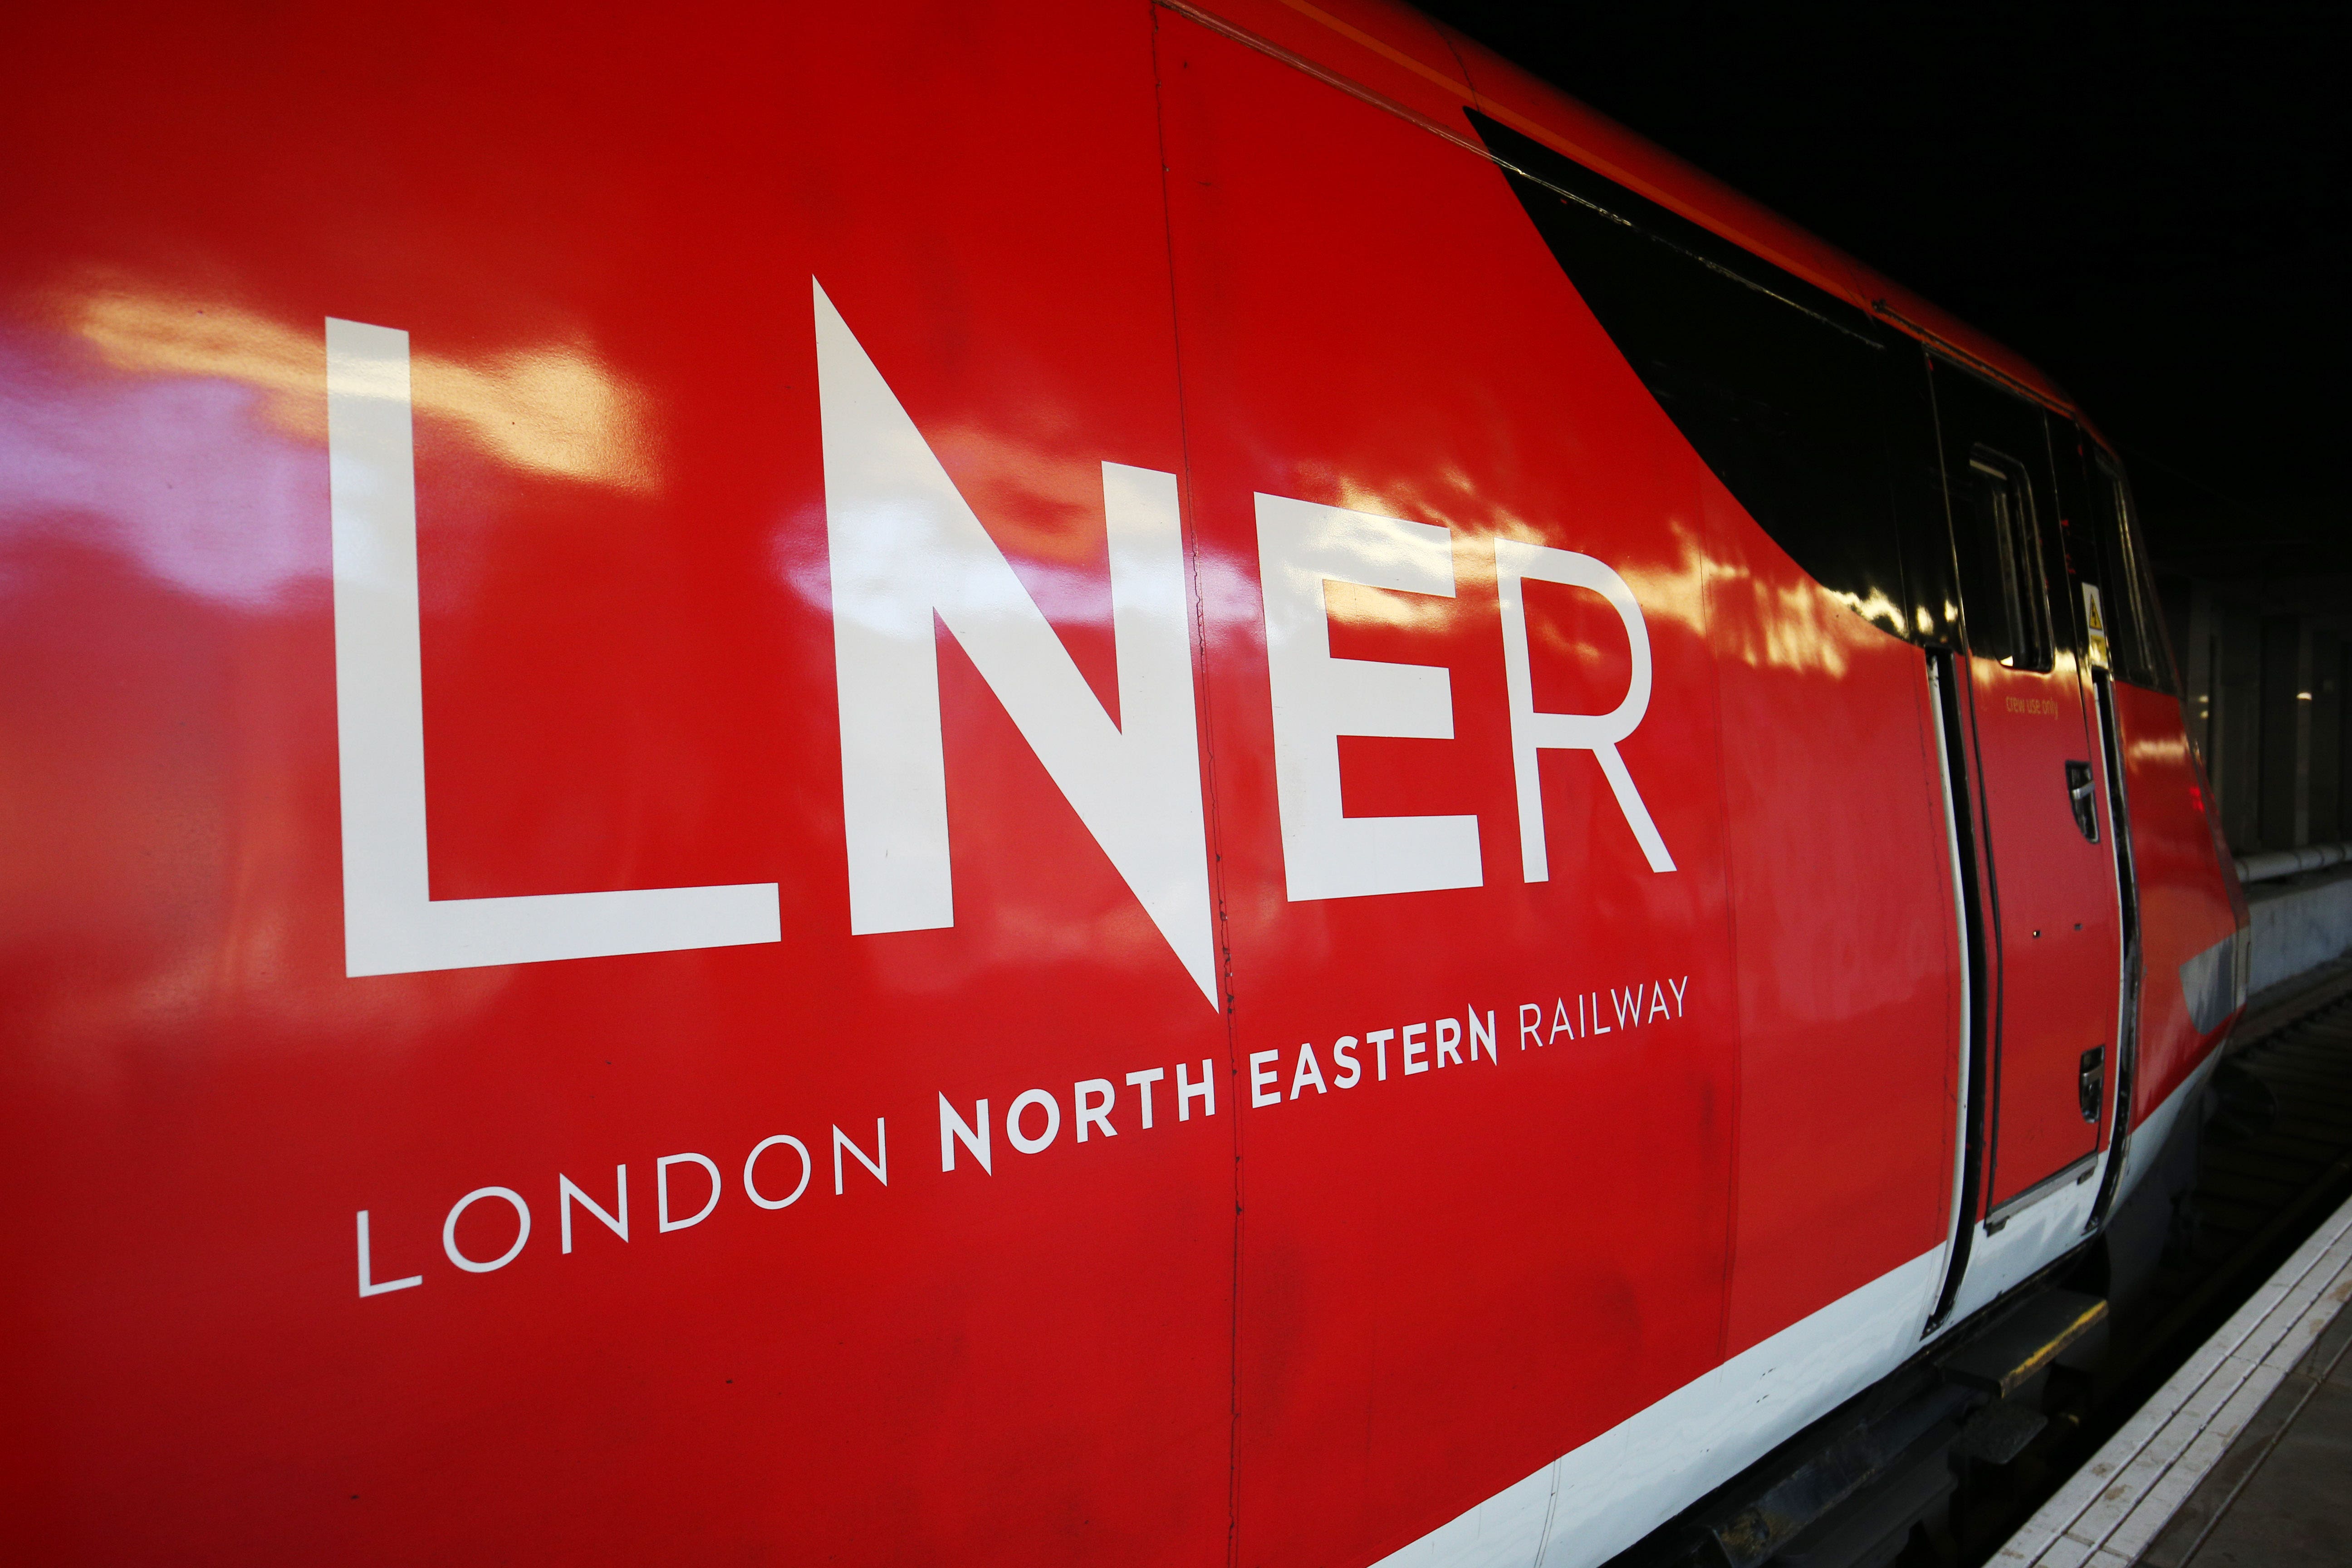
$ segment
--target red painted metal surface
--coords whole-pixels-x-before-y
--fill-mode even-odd
[[[2102,826],[2098,842],[2086,841],[2068,806],[2066,763],[2074,758],[2097,765],[2100,749],[2086,692],[2070,655],[2060,654],[2048,674],[1975,657],[1968,660],[1970,740],[1981,774],[1985,836],[1995,863],[1997,988],[1985,1004],[1998,1024],[1990,1088],[1997,1121],[1987,1173],[1987,1209],[2011,1199],[2099,1148],[2105,1120],[2080,1115],[2078,1087],[2081,1054],[2096,1048],[2114,1060],[2120,935],[2113,835],[2103,803],[2094,803]]]
[[[1703,471],[1626,369],[1568,374],[1614,356],[1494,176],[1463,152],[1226,38],[1169,26],[1160,39],[1195,524],[1203,571],[1245,584],[1257,575],[1252,497],[1261,492],[1446,526],[1455,580],[1454,597],[1329,589],[1334,655],[1444,668],[1451,689],[1452,739],[1341,741],[1346,808],[1361,816],[1478,814],[1477,887],[1303,904],[1286,902],[1257,595],[1214,595],[1205,693],[1217,791],[1223,888],[1235,955],[1235,1055],[1274,1050],[1284,1101],[1243,1123],[1237,1447],[1244,1561],[1371,1560],[1453,1515],[1467,1500],[1409,1479],[1461,1468],[1509,1481],[1680,1385],[1717,1360],[1728,1277],[1728,1121],[1737,1114],[1737,965],[1726,898],[1707,620]],[[1589,753],[1552,752],[1541,763],[1552,881],[1523,882],[1494,558],[1496,539],[1528,539],[1600,555],[1635,587],[1656,669],[1648,714],[1622,753],[1680,871],[1654,875]],[[1627,636],[1594,596],[1539,584],[1528,592],[1534,690],[1542,710],[1607,712],[1630,679]],[[1497,1056],[1412,1075],[1393,1041],[1386,1081],[1289,1098],[1300,1047],[1465,1013],[1493,1014]],[[1427,194],[1407,222],[1383,219],[1381,197],[1400,185]],[[1531,1353],[1573,1334],[1591,1353]],[[1377,268],[1347,263],[1359,246],[1378,251]]]
[[[2227,1033],[2230,1018],[2202,1032],[2192,1020],[2181,977],[2181,964],[2246,927],[2247,910],[2216,827],[2210,819],[2210,794],[2188,742],[2179,699],[2119,682],[2114,689],[2131,816],[2132,843],[2139,891],[2145,976],[2139,1004],[2139,1066],[2134,1098],[2135,1120],[2145,1116],[2179,1088]]]
[[[1693,455],[1583,308],[1491,164],[1229,37],[1141,4],[757,9],[61,10],[26,20],[0,74],[8,237],[0,246],[0,746],[11,827],[0,913],[0,1132],[10,1153],[7,1509],[28,1561],[1368,1563],[1944,1240],[1951,1210],[1964,981],[1926,660],[1810,583]],[[1176,477],[1215,933],[1213,1005],[958,637],[936,637],[953,925],[852,934],[814,279],[1101,703],[1121,718],[1104,464]],[[409,333],[431,891],[438,900],[774,882],[782,942],[357,977],[347,974],[325,321]],[[1267,608],[1268,498],[1434,529],[1452,594],[1325,584],[1330,656],[1444,672],[1450,734],[1333,742],[1349,816],[1476,816],[1469,886],[1301,900],[1286,843]],[[1515,542],[1598,559],[1637,600],[1653,685],[1618,753],[1673,868],[1661,871],[1591,748],[1540,753],[1548,881],[1525,877],[1501,562]],[[2232,929],[2169,700],[2124,693],[2152,974]],[[1603,713],[1634,680],[1630,625],[1596,592],[1525,580],[1534,710]],[[1348,8],[1366,45],[1298,8],[1231,16],[1458,127],[1440,33],[1400,11]],[[1822,279],[1851,267],[1587,114],[1570,126],[1654,194]],[[2149,984],[2141,1111],[2204,1050]],[[1554,125],[1583,113],[1465,53],[1481,106]],[[992,1130],[986,1168],[941,1111]]]

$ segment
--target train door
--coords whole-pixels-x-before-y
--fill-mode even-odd
[[[1960,661],[1963,742],[1979,837],[1987,1020],[1979,1212],[1991,1231],[2033,1202],[2091,1174],[2102,1142],[2115,1057],[2120,924],[2105,759],[2084,682],[2042,413],[1964,374],[1938,365],[1936,379],[1944,468],[1968,652]]]
[[[2132,847],[2134,824],[2116,681],[2143,675],[2147,665],[2139,653],[2149,608],[2142,603],[2135,542],[2123,528],[2114,477],[2093,459],[2084,433],[2070,420],[2050,423],[2054,473],[2063,518],[2063,544],[2074,603],[2082,613],[2084,678],[2103,765],[2118,899],[2119,984],[2116,1028],[2108,1068],[2115,1118],[2108,1131],[2108,1153],[2094,1208],[2094,1223],[2104,1223],[2117,1196],[2133,1128],[2129,1113],[2139,1069],[2139,1006],[2145,971],[2137,870]]]

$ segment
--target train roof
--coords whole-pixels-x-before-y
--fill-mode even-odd
[[[1461,110],[1469,107],[1538,141],[1800,279],[2063,414],[2081,419],[2080,407],[2053,379],[2020,354],[1763,205],[1446,26],[1393,0],[1158,0],[1166,6],[1373,97],[1460,141]]]

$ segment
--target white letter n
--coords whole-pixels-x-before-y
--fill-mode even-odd
[[[951,633],[1201,990],[1214,1006],[1213,948],[1181,537],[1174,475],[1106,462],[1102,464],[1120,722],[1114,725],[1048,622],[821,287],[814,287],[852,932],[861,934],[951,927],[954,922],[934,616]]]

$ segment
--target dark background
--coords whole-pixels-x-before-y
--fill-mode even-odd
[[[2347,106],[2352,88],[2343,5],[2032,5],[1766,6],[1678,0],[1588,7],[1490,0],[1421,0],[1421,8],[1799,223],[2026,355],[2067,388],[2126,458],[2160,566],[2323,613],[2352,607],[2352,531],[2346,516],[2347,359],[2352,348],[2352,199],[2347,199]]]

